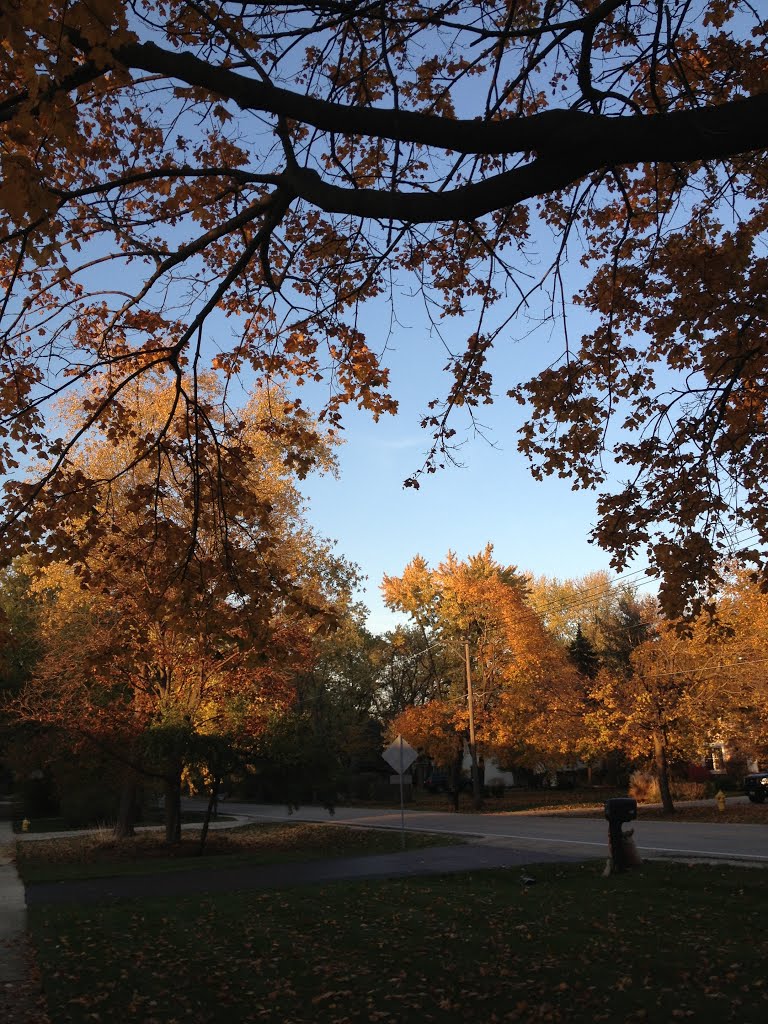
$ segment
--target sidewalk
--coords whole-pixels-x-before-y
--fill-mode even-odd
[[[5,987],[19,984],[24,977],[25,965],[21,941],[26,932],[26,911],[24,887],[18,876],[13,858],[14,838],[11,821],[0,820],[0,986]]]
[[[395,853],[227,868],[216,870],[191,868],[178,872],[31,884],[26,888],[27,905],[62,903],[103,903],[111,901],[249,890],[270,890],[316,884],[394,878],[408,878],[502,868],[520,868],[534,863],[584,862],[584,855],[550,854],[486,843],[426,848]]]

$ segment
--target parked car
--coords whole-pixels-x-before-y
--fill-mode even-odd
[[[744,789],[751,802],[756,803],[763,803],[768,797],[768,772],[761,772],[747,775],[744,780]]]

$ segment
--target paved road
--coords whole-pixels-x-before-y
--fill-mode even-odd
[[[595,857],[607,854],[607,824],[601,817],[539,815],[511,813],[476,815],[406,809],[405,824],[410,830],[466,835],[481,843],[526,851],[573,856]],[[740,825],[653,821],[635,822],[635,839],[640,853],[644,858],[665,857],[682,858],[689,857],[741,860],[768,864],[768,807],[765,825]],[[319,821],[383,828],[400,828],[400,812],[392,809],[358,808],[338,808],[332,817],[325,809],[308,807],[289,814],[282,806],[228,802],[221,806],[228,812],[245,815],[256,820]]]

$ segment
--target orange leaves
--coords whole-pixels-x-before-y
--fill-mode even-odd
[[[534,758],[573,750],[579,690],[578,676],[560,646],[548,635],[538,615],[525,600],[525,583],[515,569],[495,562],[491,545],[462,562],[452,553],[433,571],[420,556],[412,560],[400,578],[385,577],[382,587],[388,606],[408,613],[425,631],[425,646],[437,648],[440,655],[451,655],[444,669],[443,688],[450,697],[410,709],[396,720],[396,729],[412,742],[411,733],[427,751],[435,743],[444,754],[448,744],[467,733],[468,719],[465,691],[464,642],[469,644],[475,701],[474,706],[476,731],[481,748],[489,753],[517,748],[519,761],[525,758],[525,749]]]
[[[523,4],[437,9],[400,0],[381,6],[343,5],[308,22],[300,6],[286,6],[276,24],[270,5],[186,4],[180,1],[27,0],[3,5],[0,36],[0,265],[9,288],[1,327],[12,382],[0,391],[6,422],[26,417],[25,391],[11,401],[14,368],[34,362],[42,386],[35,399],[41,445],[53,452],[58,430],[51,397],[103,373],[113,382],[112,401],[127,381],[155,366],[210,365],[225,380],[249,366],[262,381],[328,383],[328,398],[317,415],[336,427],[350,403],[379,416],[396,412],[377,319],[366,322],[366,305],[423,293],[428,317],[464,319],[463,342],[448,354],[448,392],[430,402],[422,424],[432,435],[423,471],[435,472],[450,456],[456,432],[502,389],[530,409],[519,443],[535,474],[556,473],[587,489],[605,485],[614,462],[636,483],[604,495],[596,537],[622,565],[643,544],[670,579],[664,597],[681,608],[696,595],[676,569],[675,552],[700,579],[710,578],[729,515],[744,514],[762,537],[768,536],[764,500],[765,316],[765,27],[756,11],[714,1],[681,7],[674,33],[659,30],[655,5],[634,5],[629,22],[616,3],[577,4],[563,21],[561,5]],[[490,352],[502,338],[528,335],[530,323],[548,321],[568,349],[558,364],[548,354],[528,382],[494,381]],[[578,341],[562,322],[573,298],[593,319]],[[550,235],[530,227],[532,201]],[[102,307],[100,331],[93,330],[93,310]],[[91,427],[85,405],[77,429]],[[569,282],[565,264],[583,269]]]
[[[301,521],[301,500],[286,462],[288,455],[328,465],[331,458],[327,439],[316,434],[306,414],[294,433],[280,393],[261,394],[237,417],[218,403],[215,381],[197,380],[199,408],[205,408],[207,429],[197,433],[182,393],[159,383],[151,389],[136,387],[98,415],[99,442],[84,442],[55,475],[56,487],[66,495],[67,518],[51,517],[44,507],[37,510],[47,541],[38,551],[33,593],[41,605],[44,656],[17,709],[19,717],[45,721],[62,730],[108,741],[113,752],[148,730],[183,721],[185,730],[249,737],[264,731],[275,714],[289,707],[295,696],[295,679],[313,663],[318,635],[335,624],[337,605],[347,599],[345,575]],[[285,422],[285,435],[263,429],[270,419]],[[152,461],[139,458],[146,448],[154,452]],[[297,449],[287,454],[285,436]],[[101,408],[98,396],[92,396],[94,410]]]
[[[467,726],[466,712],[457,707],[454,703],[440,700],[432,700],[425,704],[408,707],[393,720],[389,731],[392,736],[400,734],[415,748],[422,751],[440,765],[451,765],[464,748],[462,736]]]

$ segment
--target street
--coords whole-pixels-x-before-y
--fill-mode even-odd
[[[466,836],[477,842],[535,852],[573,856],[600,857],[607,854],[607,824],[602,817],[521,814],[512,812],[479,815],[405,809],[406,829]],[[642,857],[709,858],[768,863],[768,808],[765,825],[718,824],[669,821],[640,821],[624,828],[634,827],[637,847]],[[338,808],[332,816],[324,808],[304,807],[290,814],[283,806],[234,802],[228,801],[220,805],[221,812],[248,816],[255,820],[332,822],[369,827],[399,829],[401,825],[400,811],[392,808]]]

